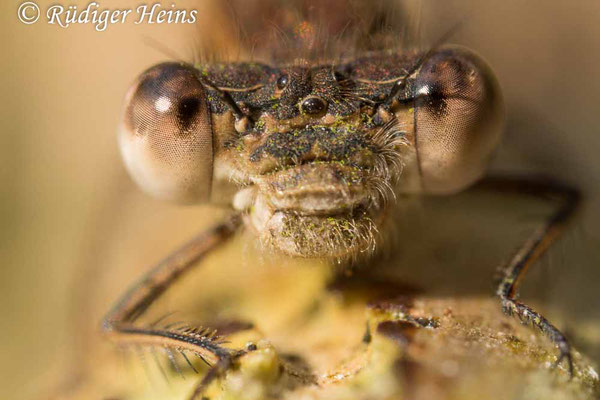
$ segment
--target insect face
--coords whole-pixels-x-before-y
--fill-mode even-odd
[[[144,72],[129,94],[121,134],[121,146],[126,163],[134,178],[145,189],[162,197],[183,201],[202,201],[208,198],[214,181],[232,181],[240,188],[231,204],[246,215],[245,222],[265,244],[294,256],[342,258],[372,251],[379,241],[379,232],[385,229],[384,218],[401,193],[447,193],[460,190],[480,177],[499,138],[502,110],[500,96],[491,72],[475,54],[462,48],[444,47],[427,53],[373,52],[346,62],[314,66],[298,63],[292,66],[272,67],[256,63],[212,64],[193,67],[180,64],[162,64]],[[252,123],[240,123],[240,113]]]

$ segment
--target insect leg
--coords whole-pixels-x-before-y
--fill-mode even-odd
[[[569,343],[564,334],[542,315],[525,304],[517,300],[517,290],[527,270],[550,246],[564,230],[568,221],[573,215],[580,202],[580,194],[576,190],[553,183],[520,179],[495,179],[487,181],[496,189],[524,193],[538,197],[557,200],[560,204],[553,214],[519,247],[516,253],[501,269],[502,277],[496,292],[500,298],[503,312],[510,316],[517,316],[523,323],[530,324],[538,328],[558,347],[560,354],[555,364],[558,365],[564,358],[567,362],[570,376],[573,376],[573,362]]]
[[[233,360],[246,352],[243,350],[233,350],[221,346],[222,343],[213,330],[188,327],[158,327],[153,324],[145,326],[135,323],[154,301],[158,299],[168,288],[173,283],[211,251],[227,240],[236,231],[240,224],[239,215],[234,215],[222,223],[200,234],[160,262],[138,282],[134,284],[106,316],[103,321],[103,329],[106,334],[121,344],[152,345],[174,349],[180,352],[189,351],[214,364],[221,366],[225,364],[229,365]]]
[[[241,353],[234,356],[228,358],[224,358],[218,361],[208,372],[204,377],[196,386],[192,394],[189,398],[189,400],[194,400],[199,399],[204,392],[212,381],[223,375],[231,366],[234,360],[238,357],[244,353]]]

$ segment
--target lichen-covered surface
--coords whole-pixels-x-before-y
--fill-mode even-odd
[[[242,357],[223,378],[213,382],[207,394],[210,399],[230,400],[287,399],[561,399],[594,399],[600,394],[597,369],[587,358],[575,351],[575,377],[570,381],[565,364],[553,369],[557,351],[541,334],[502,314],[497,300],[490,296],[457,296],[429,295],[412,285],[363,270],[349,276],[336,276],[330,266],[271,256],[257,258],[254,247],[243,244],[248,238],[242,234],[233,243],[209,258],[202,267],[190,274],[153,307],[145,320],[151,321],[169,311],[178,311],[168,320],[195,322],[203,326],[213,326],[226,337],[228,347],[241,348],[252,342],[258,348]],[[120,349],[108,343],[98,342],[98,346],[90,350],[88,370],[56,398],[89,399],[186,399],[208,369],[199,359],[189,356],[199,374],[195,374],[182,357],[176,354],[176,368],[170,363],[163,349],[128,347]],[[231,253],[240,249],[246,260],[232,262]]]

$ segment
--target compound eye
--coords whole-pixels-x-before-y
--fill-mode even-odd
[[[142,73],[127,93],[124,112],[119,130],[119,140],[120,150],[130,175],[143,190],[159,198],[185,203],[195,203],[209,200],[213,174],[213,134],[205,90],[192,66],[178,63],[164,63],[155,66]]]
[[[456,192],[464,188],[482,176],[492,155],[500,140],[504,112],[500,92],[492,72],[480,57],[465,48],[455,46],[442,48],[427,59],[415,79],[413,91],[416,98],[415,111],[415,140],[422,190],[426,192],[440,194]]]

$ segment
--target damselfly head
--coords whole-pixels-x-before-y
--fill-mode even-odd
[[[390,224],[384,221],[400,197],[410,193],[446,194],[462,190],[481,176],[500,138],[503,112],[500,93],[492,72],[476,54],[462,47],[442,46],[426,52],[390,50],[373,51],[338,60],[314,62],[295,60],[292,64],[268,65],[254,62],[187,64],[161,64],[143,73],[128,94],[120,136],[121,148],[127,166],[135,180],[146,190],[160,197],[187,202],[207,202],[216,183],[223,182],[237,184],[238,192],[229,202],[246,216],[246,224],[266,245],[294,256],[343,258],[374,251]]]

